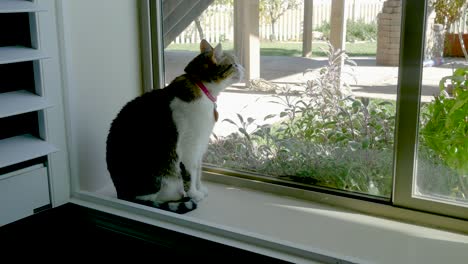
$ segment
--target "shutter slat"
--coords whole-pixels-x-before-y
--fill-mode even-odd
[[[24,90],[20,90],[16,91],[4,93],[0,93],[0,118],[26,113],[34,111],[42,110],[48,108],[53,105],[45,98]]]
[[[35,12],[44,11],[46,10],[37,4],[30,1],[16,0],[0,0],[0,13],[9,13],[30,12]]]
[[[59,150],[51,144],[41,139],[35,137],[29,134],[22,135],[0,140],[0,168],[12,165],[29,160],[47,155]]]
[[[0,64],[14,63],[19,62],[30,61],[42,59],[47,58],[47,56],[41,51],[36,49],[24,47],[22,46],[8,46],[6,47],[0,47]]]

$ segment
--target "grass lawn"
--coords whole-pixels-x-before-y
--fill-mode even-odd
[[[262,56],[293,56],[297,57],[302,56],[302,42],[261,42],[261,46],[260,51]],[[375,56],[377,44],[376,42],[361,42],[359,43],[346,43],[346,49],[348,56],[352,57],[355,56]],[[172,44],[165,49],[168,50],[199,51],[199,44]],[[313,49],[312,56],[321,57],[327,54],[321,49],[327,50],[327,45],[322,42],[317,42],[312,45]],[[222,43],[224,50],[233,51],[233,42],[224,42]]]

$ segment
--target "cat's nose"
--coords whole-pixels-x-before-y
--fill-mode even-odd
[[[244,71],[244,67],[243,66],[239,64],[235,64],[235,68],[241,71]]]

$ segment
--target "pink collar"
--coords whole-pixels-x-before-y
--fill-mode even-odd
[[[197,81],[196,84],[205,94],[213,103],[216,103],[217,99],[217,98],[212,95],[207,88],[201,81]]]

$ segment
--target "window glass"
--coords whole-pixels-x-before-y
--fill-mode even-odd
[[[401,2],[393,0],[384,1],[378,0],[344,1],[344,9],[332,5],[332,1],[313,0],[313,7],[299,0],[258,1],[258,8],[250,1],[215,0],[212,4],[205,6],[194,4],[189,13],[180,11],[176,1],[163,1],[163,25],[165,48],[165,75],[167,83],[183,72],[185,65],[197,55],[200,39],[206,38],[213,46],[222,42],[223,48],[239,56],[247,72],[248,79],[227,88],[218,98],[219,121],[215,126],[209,147],[204,159],[205,164],[217,167],[261,174],[280,180],[390,198],[392,187],[393,152],[401,19]],[[329,45],[340,36],[345,36],[344,52],[338,45]],[[312,49],[311,54],[304,49],[303,40],[311,36]],[[346,21],[345,31],[340,21]],[[311,27],[305,25],[304,21],[310,21]]]
[[[468,205],[468,67],[466,50],[468,46],[468,27],[467,12],[461,5],[463,1],[452,1],[447,5],[451,5],[450,10],[430,5],[427,10],[426,42],[420,112],[418,160],[417,175],[415,182],[414,195],[431,199],[455,202]],[[464,41],[465,50],[461,49]]]

